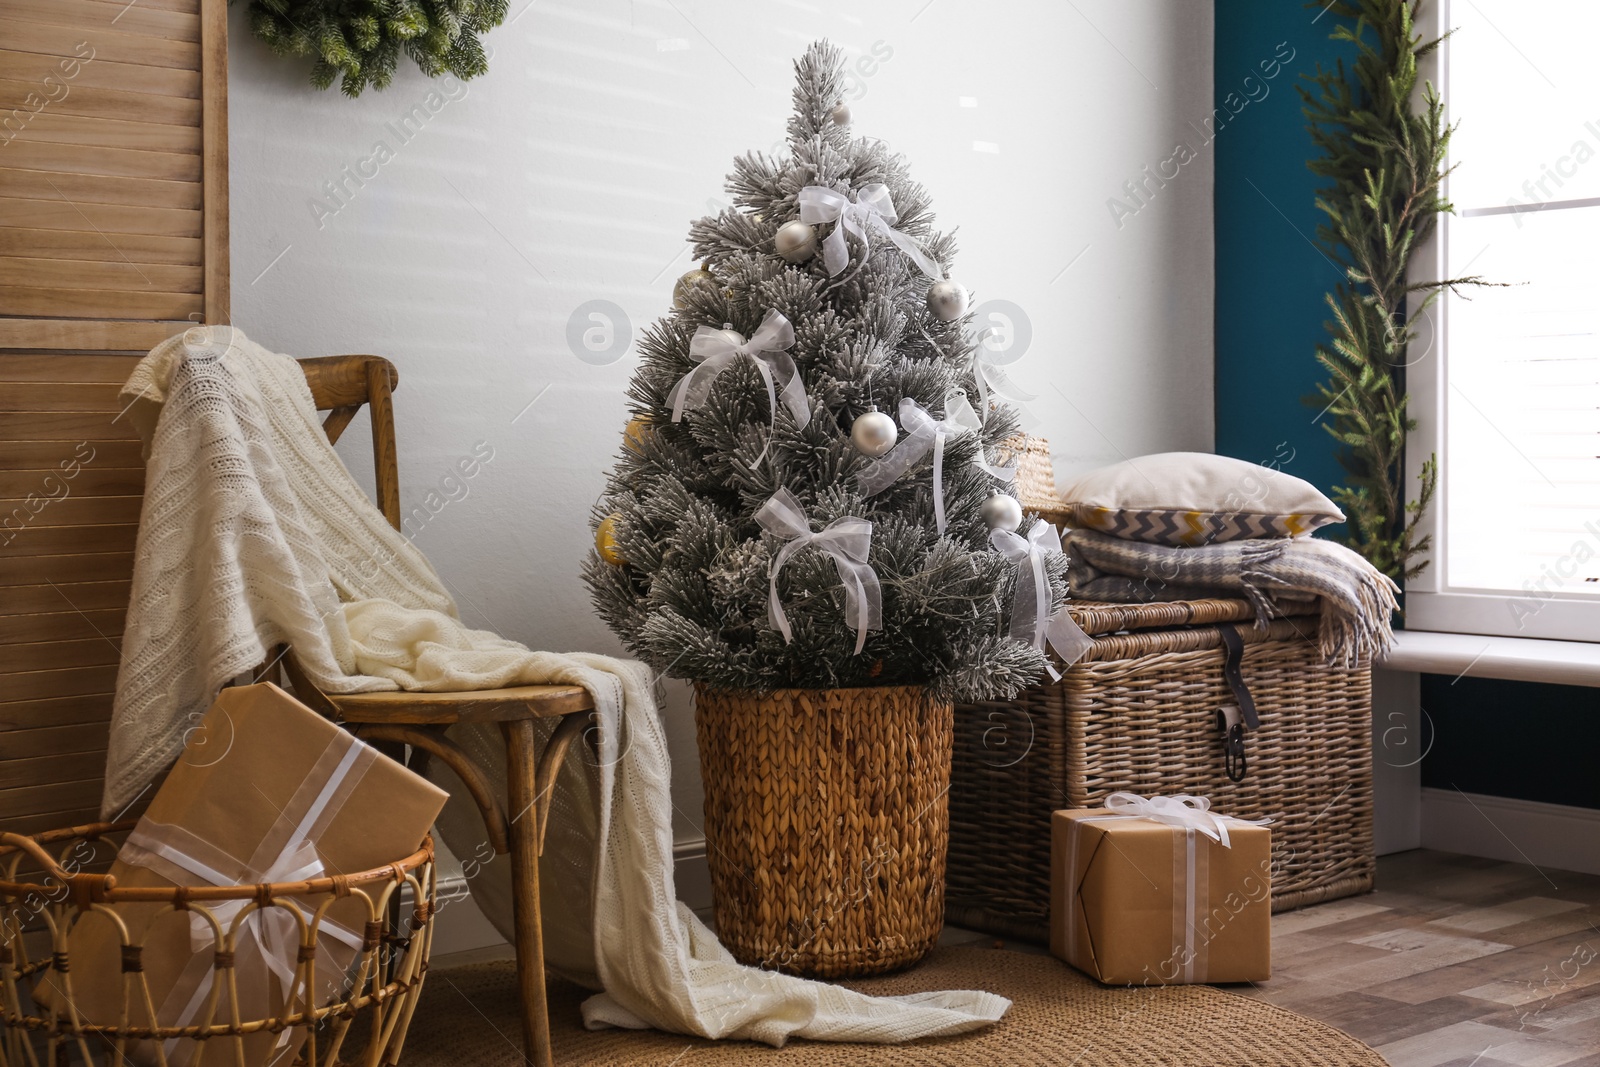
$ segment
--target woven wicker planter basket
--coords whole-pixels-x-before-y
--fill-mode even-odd
[[[932,699],[922,687],[888,687],[743,693],[697,687],[696,717],[705,802],[707,848],[718,937],[736,958],[747,964],[807,976],[832,978],[873,974],[910,966],[932,949],[943,923],[952,707]]]
[[[1370,670],[1325,668],[1315,646],[1316,615],[1290,616],[1257,631],[1249,604],[1231,599],[1138,605],[1073,605],[1072,614],[1095,640],[1094,647],[1056,683],[1028,689],[1015,700],[958,706],[952,783],[948,918],[951,923],[1023,939],[1044,940],[1049,926],[1050,813],[1056,809],[1098,807],[1110,792],[1125,790],[1147,795],[1207,795],[1219,812],[1247,818],[1273,817],[1273,909],[1279,911],[1370,890],[1373,878]],[[1218,623],[1235,623],[1244,644],[1242,675],[1257,705],[1261,727],[1246,738],[1248,769],[1242,782],[1228,780],[1215,719],[1217,707],[1234,702],[1223,675],[1224,653]]]

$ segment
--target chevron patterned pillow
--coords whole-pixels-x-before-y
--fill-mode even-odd
[[[1205,453],[1173,452],[1132,459],[1085,474],[1063,490],[1069,523],[1130,540],[1175,546],[1195,546],[1243,539],[1298,537],[1346,518],[1336,505],[1310,483],[1272,468]]]

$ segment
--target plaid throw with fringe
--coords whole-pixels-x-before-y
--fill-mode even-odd
[[[1072,593],[1075,599],[1129,603],[1228,596],[1247,598],[1255,608],[1258,627],[1280,613],[1281,600],[1313,598],[1321,599],[1320,650],[1328,664],[1352,666],[1386,651],[1392,643],[1391,614],[1398,608],[1396,584],[1359,555],[1335,542],[1313,539],[1251,539],[1192,547],[1173,547],[1125,540],[1090,530],[1071,530],[1065,547],[1069,556]]]

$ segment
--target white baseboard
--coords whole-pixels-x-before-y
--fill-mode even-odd
[[[505,943],[504,939],[471,898],[469,882],[460,872],[459,865],[451,862],[454,873],[443,874],[438,880],[436,898],[442,903],[435,920],[433,956],[470,952]],[[677,841],[674,845],[675,882],[678,898],[700,914],[708,911],[711,905],[711,884],[706,859],[706,841],[703,837]]]
[[[1372,673],[1373,732],[1374,848],[1379,856],[1421,848],[1421,762],[1433,742],[1432,726],[1421,710],[1419,673],[1383,669]]]
[[[1422,788],[1422,847],[1426,848],[1581,873],[1600,874],[1600,810],[1466,793],[1454,789]]]

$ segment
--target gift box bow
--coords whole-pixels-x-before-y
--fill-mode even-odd
[[[1135,793],[1119,791],[1108,795],[1102,807],[1119,815],[1147,818],[1177,828],[1195,830],[1226,848],[1232,848],[1228,830],[1228,825],[1271,826],[1271,818],[1245,819],[1211,812],[1209,798],[1184,794],[1146,798]]]

